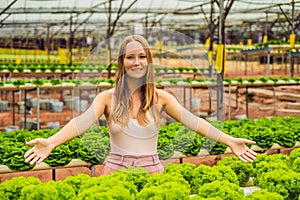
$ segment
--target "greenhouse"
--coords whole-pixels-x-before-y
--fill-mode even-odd
[[[168,200],[199,199],[249,199],[300,200],[300,5],[299,0],[90,0],[0,0],[0,199],[128,199],[133,200],[164,199]]]

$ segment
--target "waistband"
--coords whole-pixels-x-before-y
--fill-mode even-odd
[[[155,154],[145,155],[141,155],[135,156],[137,155],[123,155],[115,153],[110,152],[108,157],[107,159],[107,163],[109,164],[113,164],[125,167],[129,166],[136,167],[146,167],[153,166],[161,164],[157,153]]]

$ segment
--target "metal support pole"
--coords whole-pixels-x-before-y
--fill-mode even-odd
[[[276,111],[276,88],[274,85],[273,90],[273,102],[274,108],[273,106],[274,110],[274,114]]]
[[[12,91],[12,110],[13,114],[12,118],[13,122],[13,125],[15,125],[15,91]]]
[[[239,88],[240,87],[236,86],[236,104],[235,109],[238,109],[238,92]]]
[[[231,84],[229,84],[228,87],[228,120],[232,119],[231,118]]]
[[[41,129],[40,128],[40,89],[41,88],[37,87],[37,109],[36,107],[37,111],[37,130]]]
[[[246,86],[246,117],[248,118],[249,117],[248,112],[248,86]]]
[[[223,100],[224,88],[223,84],[225,61],[225,46],[223,47],[222,58],[222,70],[217,75],[217,120],[222,121],[224,120],[223,112],[223,108],[224,98]],[[225,45],[225,30],[224,9],[223,0],[220,0],[220,6],[219,4],[220,9],[219,18],[219,44]]]
[[[294,58],[295,57],[291,56],[290,61],[290,77],[293,77],[294,73]]]
[[[52,180],[54,180],[55,182],[56,178],[56,172],[55,168],[52,168]]]
[[[26,109],[27,105],[26,107],[27,97],[27,90],[24,90],[24,128],[26,131],[27,125],[27,111]]]
[[[270,48],[268,48],[267,53],[267,65],[266,74],[266,78],[269,78],[270,74]]]
[[[245,75],[247,75],[247,66],[248,54],[245,54]]]

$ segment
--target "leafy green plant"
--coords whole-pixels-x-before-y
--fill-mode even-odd
[[[55,65],[51,65],[50,64],[49,69],[51,72],[55,72],[57,68],[58,69],[59,68]]]
[[[129,167],[124,168],[115,172],[111,175],[112,177],[117,176],[124,176],[126,181],[133,182],[136,187],[138,192],[140,192],[143,188],[147,181],[150,176],[150,175],[146,169],[140,167],[134,168],[129,166]]]
[[[287,147],[289,148],[294,146],[297,140],[296,135],[294,131],[293,127],[288,126],[284,124],[277,124],[276,122],[274,127],[275,127],[273,131],[274,131],[276,137],[275,142],[282,146]]]
[[[31,65],[30,64],[28,68],[31,72],[35,72],[37,70],[37,66],[32,64]]]
[[[107,130],[106,127],[98,126],[94,126],[87,131],[81,136],[81,140],[83,144],[82,148],[78,149],[76,152],[77,153],[77,157],[85,161],[91,162],[93,164],[105,163],[104,162],[110,150],[109,138],[107,134]]]
[[[205,184],[210,183],[217,180],[221,181],[225,180],[234,182],[234,184],[238,184],[238,179],[234,172],[231,173],[232,177],[223,176],[223,174],[216,168],[210,167],[206,165],[199,165],[198,167],[193,170],[192,178],[191,183],[191,190],[192,194],[197,194],[200,187]],[[229,170],[231,170],[230,167]]]
[[[283,163],[280,163],[263,161],[257,164],[253,174],[254,174],[254,184],[257,185],[263,180],[266,173],[277,170],[289,170],[289,166]]]
[[[31,82],[37,86],[39,86],[43,85],[44,81],[45,80],[34,79],[36,80],[31,80],[33,81]]]
[[[112,173],[111,175],[96,177],[88,179],[90,180],[84,181],[79,190],[77,195],[78,199],[83,199],[117,199],[133,200],[137,199],[135,198],[137,194],[137,189],[133,182],[129,181],[126,180],[126,175],[124,174],[116,174]]]
[[[260,77],[259,80],[263,83],[267,83],[268,79],[265,77]]]
[[[187,181],[186,181],[179,175],[176,176],[168,174],[154,174],[148,178],[147,182],[144,187],[139,193],[136,198],[139,200],[150,199],[148,200],[163,199],[187,200],[189,199],[190,190],[190,187]]]
[[[252,139],[252,140],[256,141],[256,144],[262,148],[268,149],[274,145],[275,139],[275,134],[269,127],[261,126],[263,125],[258,125],[251,131],[250,136]]]
[[[25,84],[25,81],[23,80],[14,80],[13,83],[14,86],[18,87]]]
[[[2,200],[20,199],[22,189],[25,187],[32,185],[36,185],[41,184],[41,180],[32,176],[26,178],[22,176],[17,176],[19,177],[15,177],[10,180],[7,180],[1,183],[0,186],[0,196]]]
[[[235,81],[238,81],[236,82],[242,84],[243,82],[243,78],[239,77],[240,78],[234,78]]]
[[[17,65],[16,68],[16,70],[20,73],[24,71],[24,66],[20,65]]]
[[[176,150],[186,155],[198,155],[199,152],[203,141],[204,137],[203,137],[184,126],[180,126],[182,127],[178,130],[178,133],[174,139],[173,142],[175,150]]]
[[[300,81],[300,77],[293,77],[292,80],[293,80],[297,83],[299,83]]]
[[[292,164],[291,169],[295,171],[296,172],[300,173],[300,157],[296,158]]]
[[[16,66],[14,66],[10,64],[10,65],[7,66],[7,70],[12,73],[14,71],[15,67]]]
[[[47,70],[47,66],[45,65],[39,65],[38,68],[39,70],[40,68],[41,72],[45,72]]]
[[[84,182],[90,179],[90,176],[86,174],[79,174],[75,176],[69,176],[65,179],[62,181],[64,182],[71,186],[74,190],[76,195],[77,195],[79,190],[82,184],[83,186]]]
[[[185,162],[187,163],[177,164],[172,164],[174,163],[169,164],[165,167],[164,172],[166,174],[174,174],[176,175],[181,174],[184,179],[190,184],[190,183],[192,179],[193,171],[196,167],[194,164]]]
[[[239,186],[233,183],[231,183],[227,181],[213,181],[213,182],[205,184],[199,188],[198,192],[197,194],[202,197],[206,198],[219,197],[224,200],[238,200],[243,199],[244,193],[243,195],[243,190],[240,189]]]
[[[46,163],[52,167],[61,166],[63,166],[71,162],[72,158],[72,153],[69,148],[66,144],[64,144],[55,148],[51,153],[44,161]]]
[[[257,80],[253,78],[249,78],[246,80],[250,83],[253,83]]]
[[[205,149],[212,155],[222,154],[226,151],[227,147],[226,145],[219,142],[217,142],[214,140],[208,138],[204,138],[203,142],[202,143],[202,148]]]
[[[26,187],[24,187],[21,193],[20,200],[37,199],[44,199],[55,200],[60,199],[71,200],[75,200],[76,196],[74,189],[71,186],[64,182],[60,181],[56,181],[56,182],[51,180],[51,181],[42,184],[34,185],[30,185]]]
[[[240,160],[235,156],[231,156],[229,157],[225,157],[218,161],[217,166],[228,166],[234,171],[238,178],[239,184],[240,186],[244,186],[252,175],[253,173],[253,167],[251,163],[246,163]]]
[[[300,148],[297,148],[293,149],[290,153],[289,157],[290,163],[292,165],[294,161],[298,158],[300,158]]]
[[[229,84],[233,83],[232,82],[232,79],[230,78],[224,78],[224,81],[228,83]]]
[[[0,159],[4,165],[6,165],[9,169],[14,170],[25,171],[33,168],[36,165],[30,165],[29,163],[25,163],[25,160],[24,155],[27,150],[29,150],[29,147],[25,146],[24,144],[20,142],[6,141],[5,142],[3,141],[1,146],[0,147],[0,151],[2,155],[1,155]]]
[[[261,153],[263,154],[258,154],[256,158],[252,163],[255,170],[257,170],[257,165],[262,162],[273,163],[281,163],[286,166],[289,166],[290,164],[290,160],[289,156],[281,154],[266,155],[268,154],[264,153]],[[255,172],[254,175],[259,174],[259,173]]]
[[[297,173],[291,170],[286,170],[280,169],[278,170],[270,171],[266,173],[265,173],[264,177],[259,180],[258,185],[258,186],[271,192],[275,192],[278,193],[284,197],[284,199],[296,199],[299,197],[300,191],[300,178],[299,173]]]
[[[51,81],[50,81],[52,85],[56,85],[61,84],[61,80],[55,79],[51,79]]]
[[[278,78],[274,77],[270,77],[269,79],[275,83],[279,82],[278,81]]]
[[[284,77],[280,78],[280,79],[285,81],[286,83],[290,82],[290,78],[288,77]]]

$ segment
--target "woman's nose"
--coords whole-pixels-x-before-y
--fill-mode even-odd
[[[140,63],[140,59],[138,57],[134,59],[134,65],[139,65]]]

